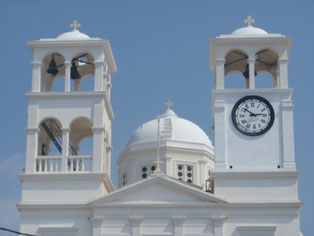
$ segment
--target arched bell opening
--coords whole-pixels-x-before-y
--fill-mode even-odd
[[[225,88],[246,88],[248,83],[247,81],[249,78],[248,61],[248,57],[247,53],[240,49],[232,49],[226,54],[225,59],[224,69],[225,77]]]
[[[232,89],[247,88],[247,83],[246,85],[247,80],[243,75],[241,72],[237,71],[231,71],[226,75],[225,76],[225,88],[228,89]]]
[[[62,126],[60,122],[57,119],[53,118],[47,118],[41,122],[39,126],[38,145],[38,156],[60,156],[62,153]]]
[[[61,54],[57,53],[51,53],[44,57],[44,59],[42,65],[42,72],[41,87],[41,91],[64,91],[65,77],[65,59]]]
[[[74,56],[71,62],[71,91],[93,91],[94,89],[94,79],[95,73],[94,58],[90,53],[84,52],[78,54]]]
[[[70,126],[70,141],[71,145],[70,146],[69,155],[74,156],[83,155],[87,155],[91,156],[92,155],[93,147],[93,136],[92,123],[88,118],[84,117],[79,117],[72,121],[71,125]]]
[[[266,71],[259,71],[257,74],[256,78],[255,76],[255,88],[273,88],[275,87],[274,80],[274,75],[273,75]]]
[[[257,52],[255,56],[255,70],[257,74],[256,78],[255,79],[255,87],[258,88],[270,88],[279,87],[277,86],[278,80],[277,75],[278,61],[278,57],[277,53],[273,50],[268,48],[264,49],[262,49]]]

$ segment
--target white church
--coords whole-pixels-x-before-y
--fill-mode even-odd
[[[302,204],[298,197],[298,181],[300,174],[296,169],[294,146],[292,89],[288,85],[288,62],[292,38],[279,34],[268,33],[262,29],[252,26],[255,20],[249,17],[245,20],[247,26],[210,40],[210,69],[215,72],[215,87],[212,91],[212,114],[214,121],[214,145],[202,129],[192,122],[181,118],[172,110],[170,100],[165,113],[139,126],[121,153],[118,162],[119,189],[115,189],[111,180],[111,125],[114,115],[110,100],[111,90],[111,76],[117,69],[109,41],[98,38],[92,38],[79,31],[79,23],[75,20],[71,26],[74,30],[50,39],[43,39],[27,42],[33,54],[31,91],[26,94],[29,102],[28,109],[26,164],[25,173],[18,175],[22,185],[22,197],[17,207],[20,212],[20,232],[40,236],[300,236],[300,211]],[[233,71],[244,76],[245,88],[231,89],[225,87],[225,77]],[[273,88],[255,88],[255,75],[262,72],[269,74],[273,79]],[[85,155],[80,148],[81,141],[91,137],[92,155]],[[81,91],[81,84],[86,77],[93,77],[93,91]],[[63,83],[63,91],[55,91],[54,86],[57,79]]]

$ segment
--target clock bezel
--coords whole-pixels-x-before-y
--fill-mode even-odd
[[[270,130],[270,129],[273,125],[275,117],[275,115],[273,107],[269,101],[264,98],[260,96],[254,95],[250,95],[248,96],[242,97],[241,99],[236,102],[232,110],[231,117],[232,115],[232,120],[233,124],[238,131],[248,136],[258,136],[264,134]],[[250,100],[253,99],[259,100],[265,104],[269,109],[271,118],[266,128],[258,132],[248,132],[239,128],[238,125],[236,118],[236,112],[240,104],[247,100]]]

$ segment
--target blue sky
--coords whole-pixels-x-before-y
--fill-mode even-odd
[[[311,220],[314,209],[313,171],[314,161],[313,155],[314,151],[314,91],[314,57],[313,29],[314,17],[314,0],[296,1],[283,0],[271,1],[230,1],[180,0],[165,1],[139,0],[129,1],[123,0],[85,1],[36,1],[32,0],[26,1],[9,0],[1,2],[0,13],[1,35],[0,39],[2,56],[0,57],[1,69],[1,108],[0,159],[0,225],[17,229],[18,215],[15,205],[20,199],[20,184],[16,175],[24,169],[25,147],[25,131],[27,116],[27,100],[24,94],[31,89],[31,54],[26,41],[44,38],[53,38],[62,33],[70,30],[69,24],[76,18],[82,26],[80,31],[91,36],[110,40],[118,71],[113,77],[112,104],[116,117],[113,123],[113,163],[112,180],[117,183],[116,161],[127,140],[138,126],[162,113],[166,108],[163,104],[170,98],[175,104],[173,108],[180,117],[190,120],[197,124],[213,139],[211,111],[211,91],[214,81],[214,73],[209,70],[209,39],[223,34],[227,34],[240,27],[244,27],[243,19],[252,14],[256,21],[254,25],[272,33],[279,33],[293,37],[289,66],[289,86],[294,88],[295,142],[297,167],[302,173],[299,184],[299,195],[304,204],[301,215],[301,225],[304,235],[310,235],[312,231]]]

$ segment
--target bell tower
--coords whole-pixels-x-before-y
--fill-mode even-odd
[[[300,174],[296,169],[294,147],[292,90],[288,85],[288,61],[292,38],[279,34],[271,34],[259,28],[252,26],[255,20],[249,17],[244,21],[248,26],[235,30],[232,34],[224,35],[210,40],[210,67],[215,73],[215,88],[212,93],[212,112],[214,119],[215,149],[215,169],[214,178],[215,193],[229,198],[235,201],[294,201],[299,202],[297,191],[297,182]],[[272,88],[256,86],[256,75],[264,73],[273,79]],[[225,77],[232,73],[238,73],[243,77],[232,82],[240,86],[237,88],[225,88]]]
[[[51,206],[61,204],[86,204],[91,200],[102,196],[114,190],[110,177],[111,155],[111,122],[114,116],[110,101],[111,79],[111,74],[117,71],[109,41],[98,38],[91,38],[77,29],[81,26],[75,20],[71,26],[74,30],[64,33],[53,39],[43,39],[27,42],[33,54],[33,70],[31,91],[26,94],[29,101],[28,110],[26,158],[26,166],[24,174],[19,175],[22,185],[22,199],[18,207],[21,212],[21,227],[27,233],[27,211],[37,209],[47,209]]]

